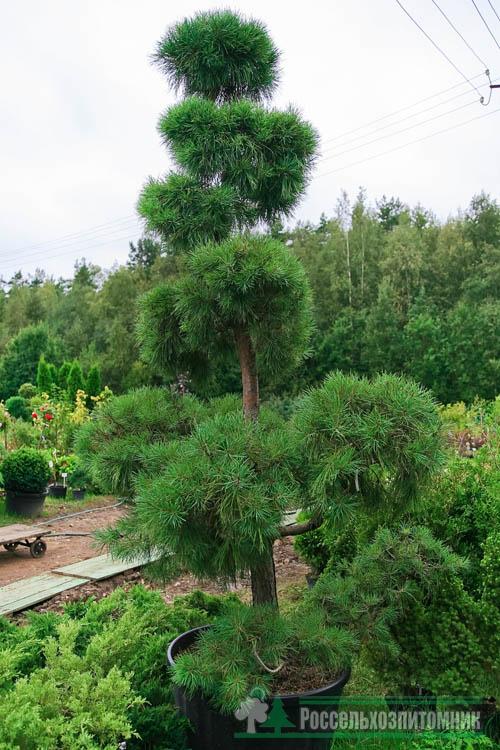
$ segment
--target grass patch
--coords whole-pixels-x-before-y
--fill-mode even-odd
[[[76,501],[70,498],[55,498],[47,496],[41,516],[37,518],[32,518],[11,514],[7,512],[4,498],[0,498],[0,527],[13,524],[26,523],[30,523],[35,524],[41,520],[46,520],[61,515],[68,515],[79,511],[107,505],[112,505],[117,502],[116,498],[108,496],[98,496],[90,495],[83,500]]]

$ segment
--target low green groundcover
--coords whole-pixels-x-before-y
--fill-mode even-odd
[[[186,747],[183,721],[178,718],[173,704],[166,658],[167,645],[174,637],[188,629],[209,622],[224,606],[224,597],[210,597],[198,591],[167,606],[158,593],[136,586],[128,592],[118,589],[100,601],[90,599],[67,605],[63,613],[28,613],[26,625],[16,625],[4,618],[0,620],[0,750],[116,750],[120,741],[127,740],[127,750],[182,750]]]

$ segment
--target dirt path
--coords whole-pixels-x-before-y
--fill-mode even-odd
[[[91,536],[86,537],[58,537],[46,539],[48,547],[46,554],[42,558],[32,559],[28,548],[20,547],[13,552],[8,552],[0,546],[0,586],[25,578],[46,572],[56,567],[87,559],[102,553]],[[120,507],[88,514],[61,521],[55,521],[46,527],[56,534],[65,531],[90,533],[113,524],[125,511]],[[75,512],[70,503],[65,503],[54,509],[53,516],[68,514]],[[94,507],[100,507],[114,504],[116,500],[109,498],[97,498]],[[82,510],[91,509],[90,505]]]
[[[219,594],[227,590],[211,582],[197,580],[193,576],[187,575],[180,577],[165,586],[158,586],[143,578],[141,570],[135,570],[101,581],[91,582],[67,591],[33,608],[40,612],[55,611],[61,611],[65,604],[92,596],[98,600],[106,596],[119,586],[127,589],[136,584],[141,584],[160,591],[167,603],[172,602],[175,597],[189,593],[198,588],[208,593]],[[287,539],[276,542],[274,551],[278,588],[279,592],[285,593],[288,601],[295,598],[294,591],[296,586],[298,596],[305,585],[305,576],[310,570],[298,557],[294,550],[292,540]],[[236,592],[245,600],[250,601],[250,587],[248,581],[241,581],[231,589]],[[22,620],[25,615],[21,612],[13,617],[18,620]]]

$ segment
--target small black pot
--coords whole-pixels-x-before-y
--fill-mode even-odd
[[[319,750],[329,750],[332,739],[295,738],[287,738],[286,730],[277,737],[271,730],[268,736],[262,730],[248,738],[235,739],[235,734],[245,732],[246,726],[244,721],[239,721],[231,715],[225,715],[215,711],[200,693],[189,698],[181,687],[174,686],[174,695],[176,704],[180,712],[189,720],[192,730],[189,736],[189,747],[193,750],[265,750]],[[279,699],[288,720],[296,727],[300,727],[300,701],[304,698],[313,698],[340,697],[350,675],[349,671],[344,673],[333,683],[323,688],[300,694],[292,694],[272,696],[266,702],[271,706],[274,699]],[[170,644],[167,656],[169,666],[173,667],[176,657],[193,645],[201,632],[210,626],[204,626],[183,633]]]
[[[51,497],[61,498],[65,498],[67,493],[67,487],[63,485],[59,484],[51,484],[48,488],[48,492]]]
[[[74,500],[83,500],[85,496],[86,491],[84,487],[79,489],[72,488],[72,495]]]
[[[10,513],[22,516],[34,517],[39,515],[42,511],[47,493],[46,491],[39,493],[24,493],[11,490],[6,490],[6,510]]]

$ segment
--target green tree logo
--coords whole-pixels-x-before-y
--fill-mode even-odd
[[[284,709],[282,700],[279,698],[273,699],[273,704],[266,721],[260,726],[263,728],[270,728],[274,729],[273,736],[282,736],[282,729],[287,728],[295,728],[295,725],[289,721],[288,717]]]

